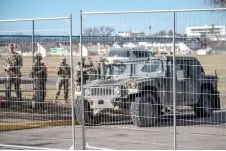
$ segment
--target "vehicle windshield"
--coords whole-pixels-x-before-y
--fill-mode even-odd
[[[119,75],[123,73],[126,69],[126,65],[125,64],[121,64],[115,65],[117,64],[110,64],[112,65],[107,65],[106,68],[106,75]]]
[[[151,61],[151,62],[143,66],[142,71],[147,73],[158,72],[162,72],[163,71],[162,62],[160,61]]]
[[[138,58],[142,58],[153,57],[154,56],[152,52],[144,51],[134,51],[133,54]]]
[[[130,57],[129,51],[121,51],[111,50],[109,54],[109,57]]]

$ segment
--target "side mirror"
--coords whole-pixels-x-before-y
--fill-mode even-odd
[[[176,75],[177,77],[177,81],[184,81],[185,79],[185,74],[184,70],[177,70],[176,74],[177,73]]]

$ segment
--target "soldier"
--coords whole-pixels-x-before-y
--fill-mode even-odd
[[[32,66],[32,68],[30,72],[30,77],[33,78],[34,82],[34,92],[33,99],[37,104],[38,102],[38,107],[42,107],[45,99],[46,94],[46,90],[47,74],[47,69],[46,65],[42,62],[41,63],[42,57],[43,56],[39,53],[36,53],[34,57],[35,61]]]
[[[98,69],[97,70],[98,74],[98,78],[101,79],[102,77],[101,78],[102,74],[103,70],[102,72],[103,69],[101,69],[103,66],[103,64],[105,60],[101,57],[100,56],[98,63]]]
[[[81,84],[81,71],[80,66],[81,64],[79,60],[78,59],[77,63],[74,68],[74,73],[75,87],[82,85]],[[83,68],[84,66],[85,58],[83,58]]]
[[[89,81],[89,82],[93,80],[94,80],[96,75],[95,74],[95,70],[94,69],[90,69],[91,70],[87,71],[85,77],[87,82],[88,79]],[[88,64],[83,66],[85,66],[85,68],[91,68],[92,67],[93,68],[94,66],[94,64],[91,58],[89,56],[88,60]]]
[[[5,59],[6,61],[6,65],[5,69],[6,75],[6,82],[5,86],[6,92],[6,99],[9,100],[11,99],[11,88],[12,84],[14,84],[14,88],[17,96],[17,99],[20,100],[22,99],[22,94],[20,86],[21,82],[21,72],[20,70],[23,65],[23,61],[22,56],[15,52],[15,49],[14,44],[9,44],[8,47],[9,47],[10,55]]]
[[[92,60],[89,56],[88,61],[89,59],[89,67],[93,67],[94,65]]]
[[[80,65],[81,65],[80,61],[78,61],[76,66],[74,68],[74,73],[75,87],[80,86],[81,84],[81,69]],[[95,67],[86,66],[84,63],[85,62],[85,58],[83,56],[83,84],[87,83],[86,82],[85,72],[86,73],[88,73],[86,72],[95,68]]]
[[[57,69],[58,80],[56,84],[56,86],[57,90],[56,95],[53,101],[53,103],[56,103],[58,97],[60,93],[61,87],[64,86],[64,96],[65,102],[67,102],[69,90],[69,78],[71,78],[71,74],[69,65],[66,62],[66,58],[63,58],[61,61],[61,63],[59,67]]]

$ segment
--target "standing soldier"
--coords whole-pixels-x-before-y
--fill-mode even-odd
[[[17,96],[17,99],[20,100],[22,99],[22,94],[20,86],[21,82],[21,72],[20,70],[23,65],[23,61],[22,56],[15,52],[15,49],[14,44],[9,44],[8,47],[9,47],[10,55],[5,59],[6,61],[6,65],[5,69],[6,75],[6,82],[5,86],[6,92],[6,98],[7,100],[11,100],[11,88],[12,84],[14,84],[14,88]]]
[[[89,62],[89,67],[93,67],[94,65],[92,60],[89,56],[88,60]]]
[[[95,70],[94,69],[90,69],[89,72],[88,70],[85,76],[86,80],[89,80],[89,82],[93,80],[94,80],[96,75],[95,74]],[[89,68],[94,67],[94,64],[91,58],[89,56],[88,61],[88,65],[85,65],[85,67]]]
[[[74,74],[75,86],[78,90],[78,88],[81,84],[81,64],[79,60],[74,68]],[[85,66],[84,61],[85,63],[85,58],[83,58],[83,84],[86,84],[86,79],[88,79],[84,76],[87,74],[84,74],[88,72],[87,71],[94,69],[95,69],[95,67]]]
[[[56,86],[57,90],[56,95],[54,99],[53,103],[57,103],[56,102],[61,90],[61,87],[64,86],[64,96],[65,102],[67,102],[69,90],[69,78],[71,78],[71,74],[69,65],[66,62],[66,58],[63,58],[61,61],[61,63],[59,67],[57,69],[58,80],[56,84]]]
[[[32,68],[30,72],[30,77],[33,78],[34,82],[34,90],[33,101],[34,99],[35,103],[38,103],[38,107],[42,107],[45,99],[46,94],[46,90],[47,74],[47,70],[46,66],[42,61],[41,63],[42,57],[43,56],[39,53],[36,53],[34,57],[35,60],[32,66]]]
[[[81,64],[79,60],[78,59],[77,63],[74,68],[74,73],[75,87],[78,88],[78,86],[82,85],[81,84],[81,69],[80,68]],[[83,58],[83,66],[84,68],[84,64],[85,58]]]
[[[101,73],[104,72],[103,69],[104,71],[103,67],[105,66],[103,66],[105,59],[104,60],[101,56],[98,61],[98,69],[97,70],[98,74],[98,78],[101,79],[104,74],[105,73]]]

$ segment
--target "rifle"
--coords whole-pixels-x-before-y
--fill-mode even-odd
[[[70,72],[69,66],[64,66],[60,68],[58,76],[60,73],[62,77],[63,76],[64,77],[65,75],[66,78],[70,78],[71,77]],[[69,72],[66,70],[69,69]],[[68,76],[68,74],[69,74],[69,75]]]
[[[44,68],[34,73],[33,71],[30,75],[31,79],[32,78],[35,76],[36,76],[45,70],[47,69],[45,68]]]
[[[8,66],[11,66],[8,64],[5,66],[4,67],[5,72],[6,72],[12,77],[16,77],[18,75],[12,72],[12,71],[8,69]]]

